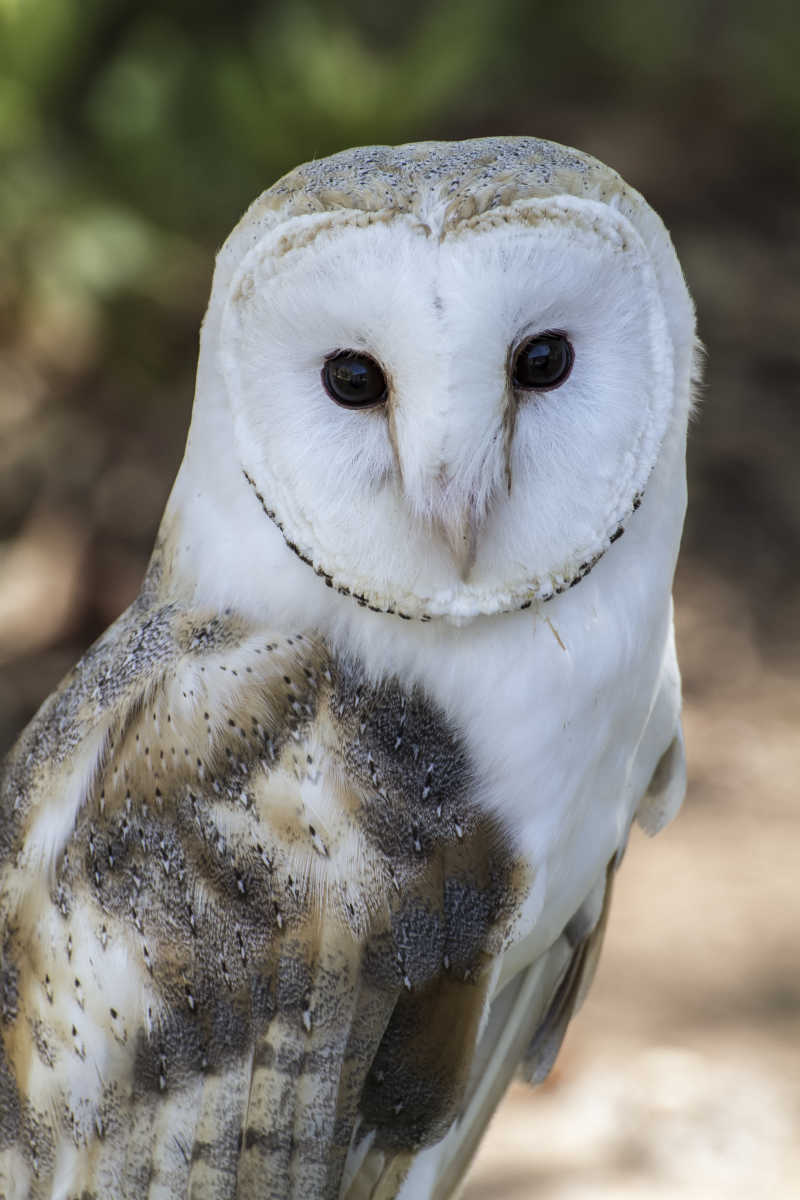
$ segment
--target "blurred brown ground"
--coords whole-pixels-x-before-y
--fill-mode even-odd
[[[689,794],[678,821],[654,841],[635,835],[619,877],[608,937],[594,989],[571,1029],[551,1079],[535,1093],[515,1087],[499,1111],[465,1187],[465,1200],[611,1200],[725,1200],[800,1197],[800,860],[797,815],[800,769],[800,219],[799,22],[770,33],[768,4],[753,31],[736,24],[746,4],[675,3],[676,22],[698,20],[700,33],[679,48],[653,6],[598,4],[593,25],[579,28],[569,6],[550,18],[550,44],[574,63],[569,74],[552,55],[534,72],[519,45],[525,6],[505,0],[495,48],[454,80],[449,96],[399,116],[406,67],[387,30],[360,27],[366,5],[345,4],[353,25],[337,42],[320,16],[286,33],[291,5],[247,3],[262,23],[285,20],[277,51],[288,64],[275,89],[295,88],[301,119],[280,108],[252,116],[249,93],[228,92],[253,123],[201,129],[171,128],[160,109],[139,135],[146,169],[123,137],[124,88],[153,75],[156,99],[174,89],[184,122],[198,109],[186,83],[219,60],[239,87],[259,85],[250,26],[218,34],[205,19],[214,6],[209,0],[191,11],[174,2],[174,27],[136,25],[149,3],[91,7],[99,38],[66,39],[75,58],[54,82],[36,122],[24,127],[0,177],[0,654],[0,754],[83,650],[135,595],[180,454],[189,416],[197,331],[210,281],[213,250],[257,190],[294,162],[357,142],[528,132],[580,146],[615,166],[666,218],[695,297],[709,365],[689,452],[690,510],[675,590],[679,651],[684,675]],[[394,92],[371,75],[372,99],[357,111],[339,72],[302,75],[315,27],[315,51],[364,65],[379,48],[385,70],[397,60]],[[434,73],[455,42],[434,24],[453,4],[434,4],[428,41],[401,43]],[[30,146],[43,128],[48,197],[36,209]],[[0,44],[0,154],[11,127],[3,112],[23,91],[3,90],[5,45]],[[226,152],[220,130],[240,156],[203,175],[205,160]],[[260,128],[276,138],[276,148],[261,154]],[[198,198],[183,230],[180,205]],[[300,37],[306,57],[283,52]],[[218,174],[220,191],[201,209]]]

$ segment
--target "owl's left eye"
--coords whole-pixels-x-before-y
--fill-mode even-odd
[[[574,352],[571,343],[563,333],[547,331],[529,338],[517,350],[513,364],[512,375],[514,386],[524,390],[548,390],[557,387],[564,382],[570,373],[574,359]]]
[[[323,385],[329,396],[339,405],[353,409],[364,409],[377,406],[386,400],[388,388],[386,378],[379,364],[371,356],[351,350],[339,351],[325,360],[321,373]]]

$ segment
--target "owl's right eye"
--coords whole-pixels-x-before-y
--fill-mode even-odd
[[[323,385],[328,394],[337,404],[350,409],[365,409],[375,407],[386,401],[388,388],[386,378],[379,364],[371,356],[351,350],[339,351],[325,360],[321,374]]]

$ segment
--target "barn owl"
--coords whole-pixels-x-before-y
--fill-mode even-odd
[[[86,654],[25,730],[3,766],[0,883],[3,924],[0,1084],[0,1193],[6,1197],[445,1199],[455,1192],[490,1116],[515,1072],[542,1080],[590,983],[605,928],[612,882],[634,819],[653,834],[677,811],[686,783],[670,591],[685,507],[685,438],[693,372],[694,310],[662,221],[613,171],[581,152],[532,138],[353,149],[297,168],[257,198],[221,249],[202,333],[194,410],[186,450],[139,597]]]

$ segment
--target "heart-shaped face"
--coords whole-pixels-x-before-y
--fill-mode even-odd
[[[295,171],[256,202],[222,250],[203,347],[233,423],[236,461],[241,477],[293,552],[338,590],[375,609],[414,618],[465,618],[514,610],[549,598],[579,581],[618,538],[645,490],[671,420],[686,420],[692,311],[668,237],[654,213],[613,174],[593,160],[545,142],[512,140],[376,150],[365,165],[356,150]]]

